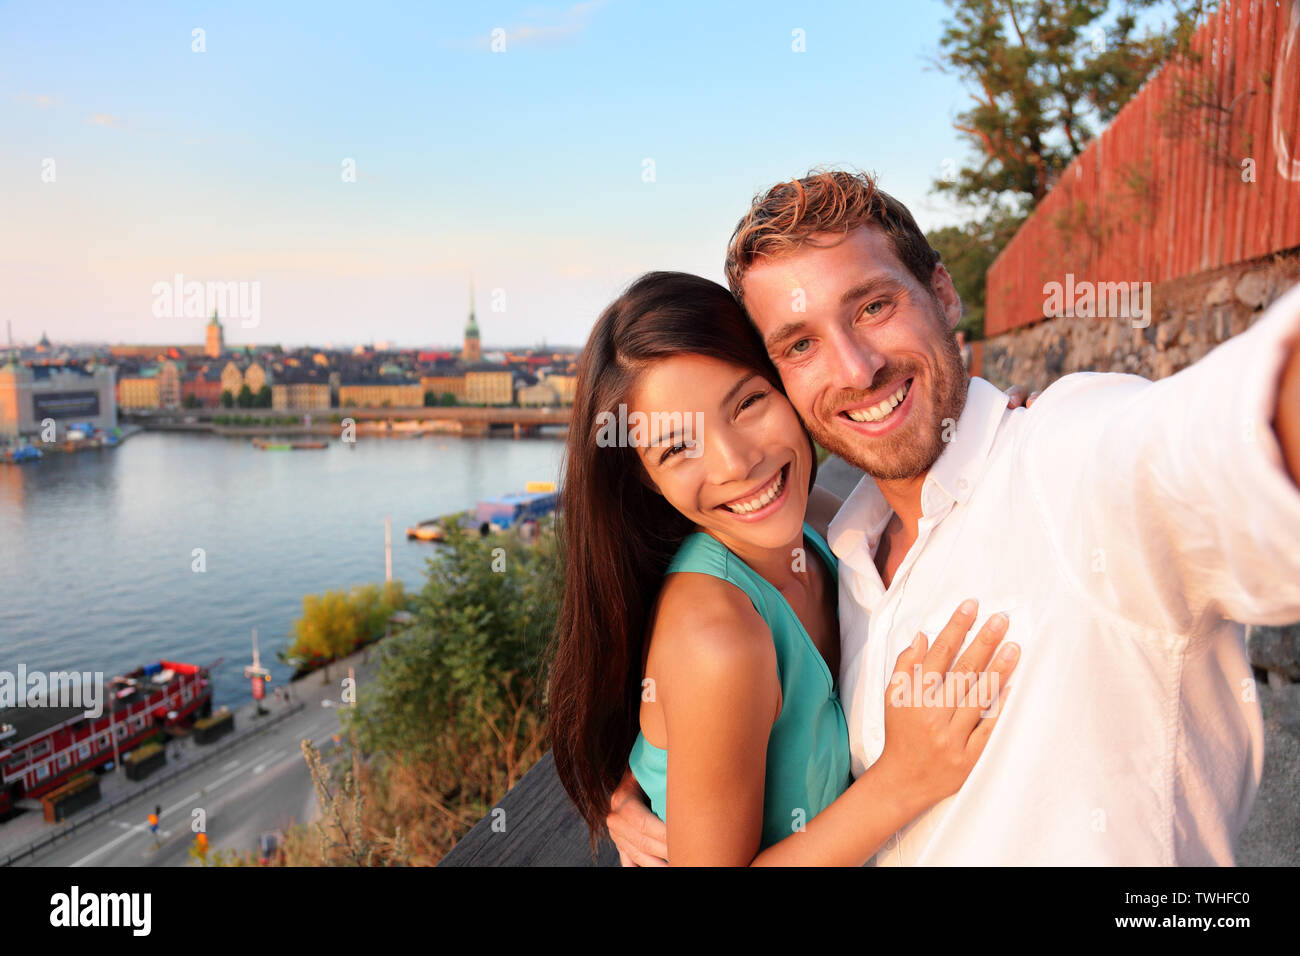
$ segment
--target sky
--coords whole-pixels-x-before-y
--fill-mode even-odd
[[[642,271],[673,268],[721,280],[726,242],[754,192],[823,164],[864,168],[911,208],[923,230],[961,220],[964,214],[930,190],[946,159],[962,164],[971,154],[951,124],[970,99],[957,79],[933,67],[945,8],[941,2],[638,2],[611,0],[544,6],[528,3],[61,3],[0,1],[0,338],[9,320],[15,341],[201,343],[205,318],[163,298],[162,286],[235,282],[256,305],[225,322],[230,344],[448,346],[460,342],[473,285],[484,347],[581,345],[602,308]]]

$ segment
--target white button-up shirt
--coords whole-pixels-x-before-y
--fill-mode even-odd
[[[1262,771],[1263,727],[1240,623],[1281,624],[1300,620],[1300,493],[1286,471],[1271,423],[1288,337],[1300,330],[1300,285],[1277,302],[1257,323],[1184,371],[1156,382],[1124,374],[1077,373],[1060,378],[1028,409],[1008,410],[1003,392],[974,377],[954,437],[924,479],[918,536],[886,590],[873,558],[892,511],[871,477],[863,478],[829,527],[829,543],[840,560],[841,684],[856,777],[884,750],[884,696],[897,657],[920,629],[933,639],[963,599],[975,596],[981,605],[970,639],[991,613],[1009,612],[1009,637],[1024,650],[1000,719],[982,757],[960,790],[907,825],[878,851],[875,864],[970,865],[990,864],[1227,865],[1253,803]]]

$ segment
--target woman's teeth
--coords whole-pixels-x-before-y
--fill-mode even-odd
[[[740,503],[723,504],[724,509],[740,514],[746,514],[760,509],[768,504],[778,496],[784,488],[785,472],[784,466],[776,475],[775,482],[759,495]]]
[[[864,409],[849,411],[845,413],[851,420],[858,422],[879,422],[888,416],[893,410],[906,396],[911,386],[911,379],[899,387],[895,393],[875,406]]]

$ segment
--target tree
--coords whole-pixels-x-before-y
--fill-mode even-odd
[[[265,408],[270,408],[272,404],[272,389],[270,385],[264,384],[259,390],[255,397],[254,403],[254,407]]]
[[[250,387],[245,383],[241,388],[236,399],[236,404],[241,408],[248,408],[252,407],[255,399]]]
[[[182,400],[182,407],[189,409],[193,409],[201,407],[201,402],[197,395],[193,393],[187,393]]]
[[[984,333],[986,274],[998,254],[1018,228],[1024,218],[1017,213],[996,206],[987,217],[974,219],[960,226],[949,226],[927,232],[927,241],[938,251],[964,306],[963,316],[956,328],[965,332],[968,340],[983,339]]]
[[[457,403],[456,395],[444,392],[440,397],[439,404],[443,406],[455,406]]]
[[[234,404],[234,398],[230,390],[226,389],[221,392],[220,403],[221,407],[226,408],[231,408]]]
[[[423,402],[424,407],[432,407],[438,404],[437,398],[434,392],[430,391],[424,391]]]
[[[979,161],[935,182],[935,188],[971,205],[1005,204],[1006,211],[1025,213],[1046,195],[1064,168],[1137,91],[1148,76],[1175,53],[1186,50],[1198,20],[1215,5],[1215,0],[1175,1],[1171,21],[1137,35],[1137,15],[1157,5],[1157,0],[1121,0],[1112,14],[1110,0],[945,0],[951,12],[940,40],[939,69],[958,75],[969,87],[975,104],[957,117],[955,126],[975,149]]]

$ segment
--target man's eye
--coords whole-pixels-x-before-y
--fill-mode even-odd
[[[788,354],[794,355],[805,354],[812,341],[808,339],[801,339],[792,345],[788,351]]]
[[[887,300],[881,299],[867,304],[863,309],[864,314],[873,316],[878,314],[884,309],[887,304]]]

